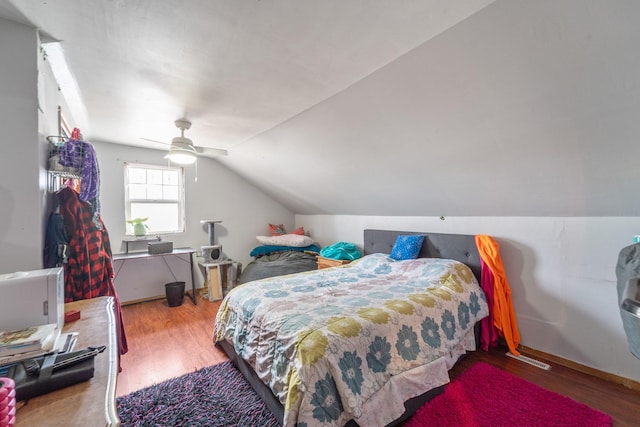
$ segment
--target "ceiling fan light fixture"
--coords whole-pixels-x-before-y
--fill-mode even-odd
[[[197,156],[196,151],[192,144],[184,142],[179,142],[174,140],[171,145],[169,153],[164,157],[177,164],[186,165],[193,164],[196,160]]]

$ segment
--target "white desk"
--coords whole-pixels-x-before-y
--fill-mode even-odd
[[[124,254],[115,254],[113,258],[114,272],[114,283],[122,304],[161,298],[165,296],[164,284],[171,282],[184,281],[187,286],[191,282],[191,295],[187,292],[193,303],[197,304],[193,266],[193,255],[196,251],[191,248],[178,248],[169,253],[159,254],[150,254],[146,252],[140,252]]]

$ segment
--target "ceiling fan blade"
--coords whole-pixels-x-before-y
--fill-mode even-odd
[[[200,154],[207,156],[226,156],[228,155],[228,151],[223,149],[219,149],[206,147],[197,147],[197,146],[193,148],[195,148],[197,153]]]
[[[191,123],[187,120],[175,120],[175,125],[181,130],[181,136],[173,138],[170,143],[141,137],[140,139],[172,147],[169,150],[186,150],[192,153],[194,150],[196,154],[209,157],[222,156],[227,156],[228,154],[227,150],[205,147],[194,146],[192,141],[184,136],[184,131],[189,129],[191,127]]]
[[[151,142],[157,143],[165,145],[170,145],[170,143],[156,140],[151,139],[142,137],[140,137],[140,139],[145,140]]]

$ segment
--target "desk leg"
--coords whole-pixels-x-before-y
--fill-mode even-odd
[[[192,288],[191,299],[194,305],[197,305],[196,284],[195,286],[194,270],[193,259],[194,253],[189,253],[190,263],[191,276],[192,284]]]

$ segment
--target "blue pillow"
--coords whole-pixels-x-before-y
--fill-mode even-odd
[[[396,260],[401,260],[416,259],[418,256],[424,240],[425,235],[398,235],[391,252],[390,257]]]

